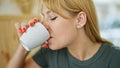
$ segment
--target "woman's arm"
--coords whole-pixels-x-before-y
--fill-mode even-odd
[[[20,44],[16,52],[13,57],[8,64],[7,68],[24,68],[25,59],[28,53]]]
[[[27,54],[28,56],[28,51],[24,49],[22,45],[19,45],[18,50],[17,48],[16,52],[13,57],[9,62],[7,66],[7,68],[41,68],[31,59],[33,58],[31,58],[27,60],[26,59]],[[28,23],[23,23],[19,24],[21,23],[16,23],[15,25],[18,36],[20,39],[20,37],[25,31],[22,30],[22,28],[26,28],[27,30],[28,26],[27,28],[28,24],[29,24],[31,23],[26,24]],[[34,22],[33,24],[34,20],[33,20],[32,24],[34,25]],[[21,29],[20,30],[20,28],[21,28]]]
[[[8,68],[40,68],[32,59],[32,58],[29,59],[25,61],[25,59],[28,53],[29,52],[25,50],[22,46],[23,45],[19,45],[19,46],[15,54],[8,64],[7,67]]]

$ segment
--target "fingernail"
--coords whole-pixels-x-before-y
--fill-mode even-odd
[[[37,18],[35,18],[33,19],[34,23],[35,23],[39,21]]]
[[[44,43],[40,46],[45,47],[47,45]]]
[[[30,25],[28,26],[33,27],[33,23],[32,22],[28,24]]]
[[[22,32],[22,28],[20,26],[19,31]]]
[[[44,48],[48,48],[48,45],[45,45]]]
[[[47,44],[44,42],[42,45],[43,48],[49,48]]]
[[[26,28],[23,28],[23,32],[26,32]]]

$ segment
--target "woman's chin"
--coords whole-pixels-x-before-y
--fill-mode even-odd
[[[61,48],[54,46],[50,45],[49,48],[52,50],[57,50],[61,49]]]
[[[48,47],[52,50],[58,50],[58,48],[52,47]]]
[[[63,48],[65,47],[58,47],[50,45],[49,48],[52,50],[58,50]]]

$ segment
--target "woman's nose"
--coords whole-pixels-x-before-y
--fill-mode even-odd
[[[50,26],[48,22],[44,22],[41,24],[43,24],[50,34],[51,34],[51,30]]]
[[[49,24],[46,22],[42,22],[42,23],[45,27],[48,31],[49,29]]]

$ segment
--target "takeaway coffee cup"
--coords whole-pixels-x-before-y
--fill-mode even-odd
[[[47,39],[51,36],[50,35],[46,28],[39,22],[37,22],[33,27],[29,27],[25,33],[23,33],[23,34],[20,38],[20,42],[27,51],[29,51],[39,46],[47,40],[49,40]]]

